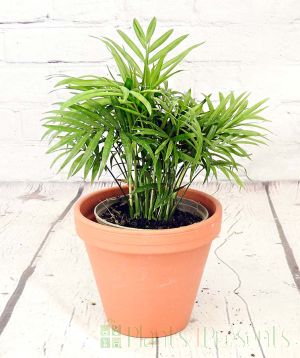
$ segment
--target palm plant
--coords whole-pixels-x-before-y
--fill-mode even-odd
[[[265,100],[251,106],[248,103],[248,94],[244,93],[236,97],[232,92],[227,95],[220,93],[217,101],[211,101],[211,95],[203,95],[201,102],[192,97],[191,90],[184,93],[168,88],[168,79],[179,71],[177,67],[190,51],[201,44],[197,44],[170,58],[169,54],[188,36],[179,37],[166,44],[174,30],[170,30],[153,41],[157,20],[153,18],[145,32],[137,20],[133,20],[133,28],[137,39],[137,43],[121,30],[117,30],[126,47],[106,37],[101,38],[113,57],[120,73],[116,79],[110,72],[110,78],[96,76],[66,77],[57,84],[75,92],[71,98],[60,104],[60,108],[50,111],[43,125],[47,128],[45,134],[53,145],[48,151],[59,153],[52,164],[63,158],[59,171],[69,165],[69,177],[74,175],[82,169],[85,179],[90,175],[92,183],[107,169],[119,186],[122,181],[127,183],[129,188],[128,203],[131,217],[153,220],[167,220],[171,218],[178,203],[178,194],[180,189],[187,189],[200,172],[204,172],[204,182],[212,175],[217,178],[218,172],[222,172],[227,178],[243,185],[237,171],[243,166],[238,162],[239,158],[249,158],[250,154],[245,150],[244,145],[256,145],[265,143],[265,129],[259,123],[267,121],[260,116]],[[186,177],[187,183],[183,184]]]

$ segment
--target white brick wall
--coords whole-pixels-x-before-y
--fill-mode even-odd
[[[300,41],[300,0],[275,0],[271,1],[249,0],[212,0],[208,2],[203,0],[151,0],[112,0],[108,1],[92,0],[1,0],[0,15],[0,113],[1,122],[0,135],[0,180],[65,180],[64,174],[56,175],[54,170],[48,169],[51,158],[45,155],[47,145],[39,140],[42,132],[39,121],[45,111],[50,110],[50,104],[65,97],[60,91],[50,93],[56,80],[46,80],[47,76],[55,74],[81,75],[86,74],[107,74],[106,66],[110,61],[110,56],[102,44],[88,35],[116,37],[115,28],[130,29],[133,16],[145,24],[153,16],[158,16],[160,32],[171,27],[175,28],[177,34],[191,33],[186,43],[207,42],[189,56],[185,64],[185,71],[170,83],[182,90],[192,87],[195,96],[211,92],[236,90],[237,92],[248,91],[253,92],[253,100],[270,97],[269,108],[266,114],[273,122],[269,125],[272,132],[270,146],[254,150],[253,161],[247,164],[248,173],[253,180],[300,179]]]
[[[51,0],[15,0],[1,0],[0,22],[4,24],[30,23],[36,23],[34,22],[44,21],[49,13],[51,5]]]

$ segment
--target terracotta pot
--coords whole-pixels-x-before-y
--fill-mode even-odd
[[[140,337],[159,337],[173,334],[185,328],[189,320],[198,288],[212,241],[220,232],[222,211],[220,203],[214,197],[196,190],[190,189],[185,193],[185,198],[199,202],[207,208],[210,214],[209,218],[198,223],[174,229],[154,230],[130,230],[103,225],[95,222],[94,208],[100,201],[121,195],[120,189],[116,187],[103,189],[84,196],[77,203],[75,207],[75,220],[77,233],[84,240],[91,263],[108,322],[114,329],[126,335]]]

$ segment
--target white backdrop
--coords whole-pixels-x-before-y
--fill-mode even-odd
[[[29,180],[33,181],[52,180],[65,180],[65,174],[56,175],[54,170],[49,169],[50,157],[45,155],[47,144],[40,141],[42,132],[39,121],[44,111],[50,110],[50,104],[63,98],[61,92],[49,93],[55,81],[47,81],[46,76],[58,73],[73,75],[94,74],[107,75],[106,65],[111,63],[110,56],[101,43],[88,35],[117,37],[115,29],[119,27],[129,31],[133,17],[137,17],[144,26],[152,16],[157,16],[159,29],[174,28],[177,35],[190,33],[188,43],[207,42],[190,55],[184,65],[185,71],[170,83],[182,90],[192,88],[194,96],[200,96],[202,92],[215,94],[219,90],[226,92],[233,90],[237,92],[251,91],[253,100],[269,97],[269,108],[264,115],[273,121],[269,127],[273,132],[269,147],[255,149],[252,162],[247,163],[248,174],[255,180],[300,179],[300,0],[233,0],[223,1],[185,0],[181,1],[169,0],[25,0],[0,0],[0,114],[1,118],[0,137],[0,180]]]

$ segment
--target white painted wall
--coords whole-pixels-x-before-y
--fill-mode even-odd
[[[207,1],[201,0],[154,0],[150,1],[140,0],[0,0],[0,116],[1,120],[0,135],[0,180],[65,180],[65,175],[55,175],[55,171],[49,169],[50,158],[44,154],[47,144],[39,141],[42,133],[39,120],[44,112],[50,109],[50,104],[62,98],[61,92],[49,93],[55,81],[45,79],[50,75],[61,73],[73,75],[86,74],[107,74],[106,65],[110,63],[110,58],[103,46],[89,35],[114,37],[116,28],[130,29],[132,17],[137,17],[144,25],[153,15],[157,16],[162,30],[171,27],[176,28],[176,34],[191,33],[188,42],[206,41],[205,45],[195,50],[184,65],[186,70],[172,83],[180,89],[192,88],[195,96],[204,93],[233,90],[237,92],[248,91],[253,92],[253,100],[270,97],[269,106],[266,116],[273,121],[269,128],[273,131],[271,146],[254,151],[253,162],[247,163],[248,173],[253,180],[300,179],[300,0],[230,0],[226,1],[216,0]]]

